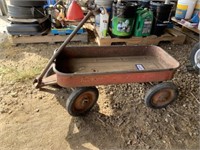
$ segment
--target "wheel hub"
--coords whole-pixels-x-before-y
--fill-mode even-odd
[[[169,103],[173,100],[174,95],[173,90],[169,89],[163,89],[161,90],[153,96],[152,101],[153,104],[157,106],[161,106],[165,105]]]
[[[91,107],[92,106],[95,99],[94,97],[95,97],[93,93],[89,92],[86,92],[82,94],[77,98],[77,100],[74,105],[74,110],[79,111],[84,111]]]
[[[89,101],[89,99],[88,98],[84,98],[82,101],[82,106],[86,105]]]

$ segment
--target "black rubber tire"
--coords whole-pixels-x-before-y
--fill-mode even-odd
[[[0,9],[2,13],[3,16],[7,15],[8,11],[6,1],[4,0],[0,0]]]
[[[37,23],[41,24],[42,23],[48,19],[50,20],[48,16],[47,17],[34,19],[25,19],[13,18],[9,17],[8,19],[11,23],[16,24],[21,24],[19,23],[28,24],[32,24]]]
[[[197,53],[198,51],[199,60],[200,62],[200,54],[199,56],[200,52],[200,42],[198,43],[196,43],[191,50],[190,57],[191,58],[189,58],[192,65],[196,72],[199,73],[200,71],[200,65],[197,66],[195,62],[195,57],[197,56],[195,56]]]
[[[98,99],[99,93],[97,88],[95,87],[80,87],[82,88],[77,88],[71,93],[66,102],[66,108],[69,114],[73,116],[81,116],[86,114],[96,103]],[[83,102],[86,100],[86,103]],[[88,102],[89,100],[89,104]]]
[[[46,16],[44,12],[44,9],[41,7],[21,7],[10,5],[8,5],[8,14],[10,17],[23,19],[27,19],[42,18]]]
[[[171,82],[164,82],[159,84],[158,84],[150,88],[147,92],[145,96],[145,103],[148,107],[156,109],[164,108],[168,106],[170,104],[175,100],[177,99],[178,95],[178,89],[176,85]],[[164,93],[161,93],[162,92]]]
[[[14,35],[38,35],[45,34],[47,33],[44,31],[48,31],[50,27],[50,21],[48,20],[44,21],[43,23],[39,24],[38,23],[32,24],[11,24],[7,25],[7,30],[9,34]]]
[[[24,6],[22,7],[26,6],[24,7],[29,6],[27,7],[32,6],[38,6],[36,7],[41,6],[45,6],[43,5],[47,4],[47,0],[10,0],[10,4],[16,6]]]

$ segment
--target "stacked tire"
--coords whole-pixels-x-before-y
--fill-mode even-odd
[[[8,5],[8,14],[9,18],[8,18],[11,23],[7,26],[7,30],[9,34],[14,35],[38,35],[45,34],[48,32],[51,25],[48,16],[45,12],[44,8],[42,7],[46,4],[46,0],[10,0],[10,5]]]
[[[7,8],[7,5],[5,0],[0,0],[0,10],[3,16],[7,15],[7,10],[8,12]]]

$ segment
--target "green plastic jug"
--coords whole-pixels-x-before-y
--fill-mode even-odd
[[[132,36],[133,34],[135,19],[136,12],[138,7],[136,2],[129,2],[119,1],[116,3],[114,2],[112,9],[112,36],[115,37],[124,38],[128,38]]]
[[[147,8],[142,9],[144,8],[138,8],[137,12],[135,13],[137,14],[134,32],[134,36],[139,37],[148,36],[150,35],[153,21],[153,13],[150,9],[149,11]]]

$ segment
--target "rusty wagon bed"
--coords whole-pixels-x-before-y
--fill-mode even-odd
[[[88,47],[67,47],[61,52],[57,58],[53,68],[56,75],[58,85],[65,87],[79,87],[88,86],[103,85],[123,83],[140,82],[144,82],[163,81],[172,79],[175,70],[179,67],[179,63],[172,57],[161,48],[156,46],[119,46],[103,47],[92,46]]]
[[[161,48],[156,46],[115,46],[105,47],[93,46],[87,47],[65,47],[56,58],[54,62],[47,72],[45,76],[42,80],[42,85],[57,84],[62,87],[68,88],[72,88],[73,92],[69,96],[66,102],[66,108],[71,116],[80,116],[85,114],[96,104],[99,94],[99,90],[94,86],[102,85],[126,83],[141,82],[158,82],[160,83],[153,86],[146,92],[144,100],[147,106],[153,108],[161,108],[165,107],[174,101],[178,95],[178,89],[176,85],[171,82],[160,82],[172,79],[176,70],[179,66],[179,63],[171,56]]]

